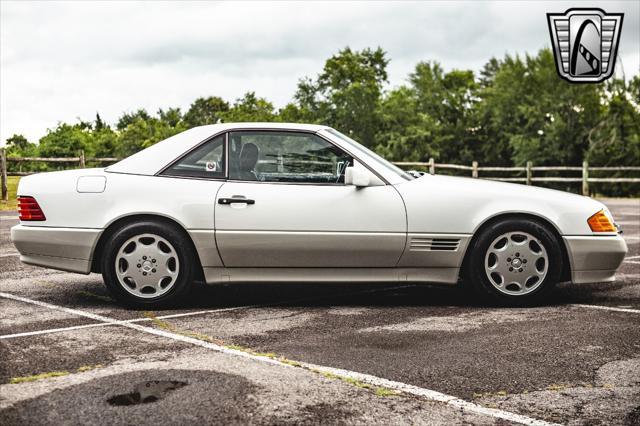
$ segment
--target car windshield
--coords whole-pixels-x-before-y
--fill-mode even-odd
[[[356,150],[363,151],[369,157],[379,165],[407,180],[412,180],[415,178],[400,168],[396,166],[371,150],[351,138],[332,128],[327,128],[326,131],[339,138],[349,146],[355,148]]]

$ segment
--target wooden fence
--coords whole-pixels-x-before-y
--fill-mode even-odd
[[[524,167],[503,167],[481,166],[475,161],[470,165],[464,165],[436,163],[431,157],[428,162],[395,162],[394,164],[404,168],[411,167],[425,168],[429,174],[435,174],[437,169],[448,170],[460,170],[470,172],[470,177],[513,182],[521,182],[530,185],[536,182],[581,182],[583,195],[589,195],[589,183],[640,183],[640,178],[625,177],[621,178],[594,178],[589,176],[589,172],[595,171],[599,172],[606,171],[612,172],[623,171],[633,171],[640,172],[640,166],[600,167],[590,167],[586,161],[581,166],[534,166],[529,160]],[[117,162],[119,158],[85,158],[84,152],[80,152],[78,157],[53,158],[37,157],[7,157],[4,147],[0,152],[0,181],[2,200],[7,201],[8,197],[7,184],[7,176],[26,176],[35,172],[9,172],[7,166],[9,162],[33,162],[77,164],[81,168],[86,167],[86,162],[110,163]],[[581,172],[580,177],[533,177],[534,172],[549,172],[547,171],[576,172]],[[524,173],[526,177],[510,177],[480,176],[480,172],[512,172]]]
[[[493,180],[512,182],[521,182],[531,185],[535,182],[578,182],[582,183],[582,195],[590,195],[589,183],[640,183],[640,178],[627,177],[619,178],[594,178],[589,176],[589,172],[594,171],[600,172],[605,171],[613,172],[620,171],[640,171],[640,166],[624,166],[590,167],[587,161],[583,162],[582,166],[534,166],[531,161],[526,162],[526,166],[503,167],[485,166],[479,166],[477,161],[473,161],[470,166],[466,165],[435,163],[434,159],[430,158],[428,162],[395,162],[395,164],[401,167],[419,167],[427,169],[429,174],[435,174],[437,169],[461,170],[470,172],[471,177],[475,178],[479,178],[479,172],[514,172],[525,173],[525,177],[508,177],[482,176],[482,178]],[[547,172],[550,171],[560,171],[581,172],[580,177],[533,177],[534,172]]]
[[[116,162],[121,159],[109,157],[104,158],[86,157],[83,151],[81,151],[78,157],[7,157],[5,147],[0,150],[0,176],[1,198],[4,201],[8,201],[7,178],[9,176],[25,176],[39,172],[29,172],[17,171],[19,172],[8,171],[8,163],[11,162],[17,163],[26,162],[61,163],[71,164],[76,163],[81,168],[85,168],[87,162],[110,163]]]

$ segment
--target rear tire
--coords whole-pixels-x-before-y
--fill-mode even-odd
[[[145,221],[125,225],[110,235],[105,244],[101,261],[101,267],[104,283],[115,299],[129,307],[140,308],[160,308],[172,306],[183,300],[191,290],[194,276],[195,253],[190,242],[183,232],[170,225],[153,221]]]
[[[496,222],[484,229],[469,249],[469,255],[465,263],[463,274],[463,283],[484,300],[504,306],[524,306],[538,304],[546,300],[560,278],[563,265],[560,243],[552,232],[545,226],[534,221],[519,219],[504,219]]]

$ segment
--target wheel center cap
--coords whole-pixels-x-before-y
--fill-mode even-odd
[[[520,259],[516,258],[514,260],[513,258],[512,265],[513,267],[517,267],[516,268],[521,266],[522,262]]]
[[[151,271],[152,269],[152,264],[150,261],[146,260],[147,261],[144,261],[142,265],[142,269],[147,272]]]

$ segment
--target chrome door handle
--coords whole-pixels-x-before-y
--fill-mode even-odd
[[[218,204],[224,205],[228,205],[236,203],[242,203],[246,204],[251,205],[255,204],[255,200],[251,199],[235,197],[231,198],[219,198],[218,200]]]

